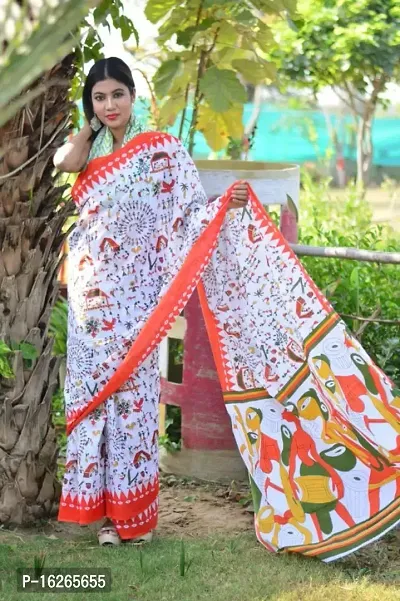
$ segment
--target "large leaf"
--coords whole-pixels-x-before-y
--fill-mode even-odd
[[[185,98],[183,94],[176,95],[178,96],[168,98],[164,104],[161,107],[159,111],[159,127],[162,129],[168,126],[172,126],[181,110],[186,106]]]
[[[172,81],[171,86],[168,93],[172,96],[176,95],[177,92],[186,90],[187,85],[196,81],[196,77],[198,69],[198,62],[196,56],[193,57],[195,58],[191,58],[182,62],[182,66],[179,72]]]
[[[199,111],[197,127],[203,134],[212,150],[219,151],[225,148],[229,142],[229,138],[240,139],[243,134],[243,126],[242,121],[243,107],[236,107],[224,113],[217,113],[205,104],[200,106]]]
[[[164,98],[168,93],[171,87],[173,81],[176,76],[181,72],[182,64],[180,58],[174,58],[176,59],[171,59],[163,63],[159,68],[155,74],[153,78],[153,82],[156,95],[160,98]]]
[[[236,104],[241,104],[246,102],[247,94],[245,89],[238,79],[234,72],[226,69],[219,69],[214,66],[207,70],[203,78],[200,83],[200,89],[209,105],[215,112],[220,113],[226,112]]]
[[[275,42],[273,34],[269,26],[259,20],[259,30],[254,36],[254,40],[262,51],[266,53],[270,52],[273,44]]]
[[[217,40],[219,44],[228,45],[233,47],[237,39],[238,35],[237,29],[233,25],[227,21],[225,21],[220,24],[218,34],[218,38]]]
[[[223,69],[225,68],[231,70],[233,69],[232,62],[237,59],[243,59],[245,58],[250,59],[254,54],[254,48],[252,51],[246,50],[242,48],[234,48],[223,46],[217,51],[213,53],[213,59],[215,64],[218,64],[218,69]]]
[[[182,46],[186,47],[190,46],[193,36],[199,31],[205,31],[215,23],[215,21],[212,17],[208,17],[202,21],[197,25],[192,26],[177,32],[177,43]]]
[[[264,61],[260,62],[247,59],[237,59],[232,62],[232,66],[240,73],[242,74],[246,81],[256,85],[260,83],[270,83],[275,78],[276,72],[275,66],[271,63],[268,63]]]
[[[164,21],[160,27],[159,26],[157,41],[159,47],[161,47],[181,30],[183,23],[187,27],[195,24],[194,17],[193,15],[188,15],[187,10],[184,6],[179,5],[175,5],[175,7]]]
[[[296,14],[297,10],[297,0],[283,0],[283,4],[284,4],[286,9],[289,13],[289,14],[293,16]]]
[[[152,23],[156,23],[168,14],[169,11],[176,6],[176,0],[148,0],[146,6],[145,10],[145,14],[148,20]]]
[[[255,24],[256,20],[255,16],[251,11],[247,9],[242,10],[236,14],[236,19],[239,24],[251,26]]]
[[[233,0],[204,0],[204,7],[209,8],[215,8],[216,6],[220,7],[230,5],[234,5],[237,3]]]
[[[277,14],[287,10],[284,0],[252,0],[252,4],[259,10],[264,13],[271,14]]]
[[[241,139],[244,133],[243,118],[243,105],[239,106],[236,106],[225,113],[221,114],[226,125],[228,133],[230,137],[236,140]]]

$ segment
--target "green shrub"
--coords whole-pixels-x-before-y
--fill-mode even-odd
[[[329,188],[329,179],[315,183],[306,172],[302,178],[303,187],[300,210],[300,242],[307,245],[332,247],[336,246],[385,251],[400,251],[400,235],[395,233],[389,226],[373,225],[371,208],[364,199],[358,197],[353,187],[347,189],[345,195],[336,193]],[[376,310],[381,309],[377,319],[400,320],[400,270],[398,265],[390,265],[326,258],[303,257],[302,262],[317,285],[322,290],[339,314],[370,318]],[[400,341],[399,326],[376,323],[370,323],[358,334],[362,322],[344,316],[345,321],[358,337],[365,349],[383,370],[398,384],[400,383]]]
[[[60,355],[66,356],[67,350],[67,337],[68,315],[68,304],[65,298],[60,297],[53,309],[50,320],[49,329],[49,334],[54,337],[53,354]]]

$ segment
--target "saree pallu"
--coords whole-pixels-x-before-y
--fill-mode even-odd
[[[59,518],[86,522],[110,514],[130,531],[156,525],[158,484],[156,412],[159,391],[154,358],[159,343],[197,287],[226,406],[241,456],[249,472],[255,507],[255,528],[258,539],[270,550],[296,552],[330,561],[345,555],[378,538],[400,522],[400,398],[390,379],[374,364],[310,278],[251,190],[249,206],[239,211],[227,211],[231,190],[213,202],[207,201],[192,160],[178,140],[164,133],[147,133],[136,136],[118,152],[93,160],[78,179],[72,193],[80,209],[80,218],[70,244],[70,324],[67,387],[68,458]],[[118,438],[122,457],[102,451],[98,442],[111,421],[111,447]],[[93,477],[84,476],[91,460]]]

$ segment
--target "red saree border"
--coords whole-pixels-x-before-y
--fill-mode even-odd
[[[84,497],[79,500],[77,497],[69,494],[61,497],[59,505],[58,520],[60,521],[77,522],[83,524],[91,523],[105,517],[122,521],[133,519],[137,515],[147,512],[150,506],[158,499],[159,491],[159,483],[158,478],[153,482],[150,482],[141,488],[130,491],[126,494],[117,495],[105,490],[103,494],[96,497],[85,499]]]
[[[148,147],[159,144],[164,145],[164,142],[179,141],[175,136],[162,132],[144,132],[136,136],[121,148],[105,156],[92,159],[84,171],[81,171],[71,190],[71,195],[74,201],[78,203],[80,197],[87,193],[92,186],[100,181],[100,177],[104,177],[105,173],[113,173],[113,169],[118,169],[123,165],[134,155]]]
[[[126,523],[118,521],[113,521],[119,535],[122,540],[128,540],[133,539],[148,533],[156,529],[158,522],[158,507],[150,508],[148,517],[138,516]]]
[[[371,542],[371,539],[378,538],[398,524],[400,520],[400,498],[398,498],[372,517],[356,525],[330,537],[323,542],[308,545],[289,547],[285,548],[284,551],[299,553],[309,557],[318,557],[325,560],[331,560],[338,556],[354,551]]]
[[[172,326],[176,318],[181,312],[195,289],[216,245],[219,232],[222,226],[230,199],[233,185],[221,196],[221,205],[216,215],[194,244],[177,275],[171,284],[168,290],[146,322],[125,358],[106,384],[85,408],[75,414],[73,419],[67,423],[67,436],[71,433],[74,428],[97,407],[121,387],[134,371],[158,345]]]
[[[260,201],[251,188],[250,189],[250,195],[254,204],[253,206],[257,219],[261,222],[261,226],[267,228],[271,231],[272,227],[274,232],[270,242],[277,241],[282,251],[289,255],[290,259],[298,261],[298,258],[283,235],[275,225]],[[333,308],[313,281],[301,263],[301,269],[307,282],[320,302],[322,307],[326,312],[331,313]]]

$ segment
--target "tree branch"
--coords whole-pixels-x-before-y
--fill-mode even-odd
[[[190,90],[190,83],[188,83],[186,87],[184,99],[185,101],[185,105],[182,113],[180,125],[178,134],[178,138],[181,139],[183,134],[183,129],[186,117],[188,99]],[[197,27],[199,24],[202,12],[203,6],[203,1],[205,0],[200,0],[196,17],[196,22],[195,26]],[[194,54],[195,45],[193,44],[191,48],[191,53]]]
[[[360,249],[341,247],[317,247],[294,244],[290,244],[293,251],[300,256],[307,256],[333,258],[338,258],[348,260],[352,260],[390,264],[400,264],[400,252],[391,252],[369,251]]]
[[[346,314],[341,313],[341,317],[347,318],[368,324],[371,323],[376,323],[388,325],[400,325],[400,320],[382,319],[374,318],[373,316],[369,318],[366,318],[354,315]],[[360,331],[358,331],[357,334],[360,334]]]

